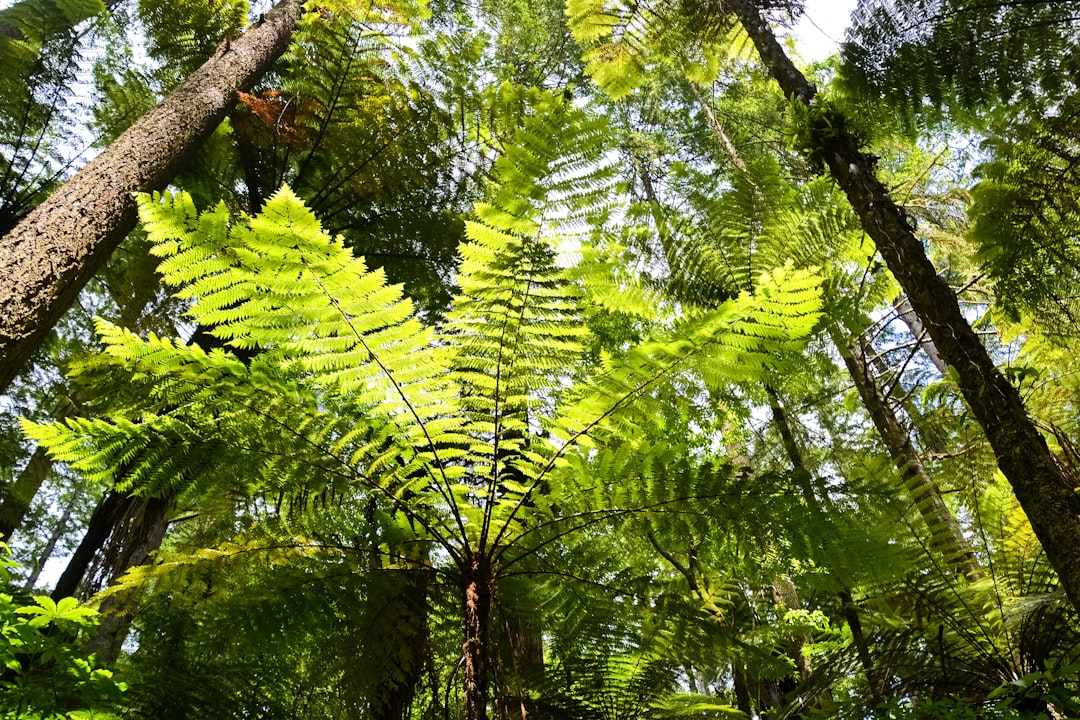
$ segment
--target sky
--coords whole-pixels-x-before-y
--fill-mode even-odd
[[[851,13],[857,4],[857,0],[806,0],[804,15],[793,30],[799,52],[806,61],[814,61],[823,60],[836,51],[848,25]]]

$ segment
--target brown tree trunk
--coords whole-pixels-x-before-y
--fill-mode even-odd
[[[926,523],[930,533],[930,547],[940,553],[955,570],[973,580],[983,576],[983,570],[971,545],[963,535],[959,524],[945,503],[938,487],[927,471],[908,434],[894,413],[874,376],[867,360],[865,346],[850,348],[838,331],[832,329],[831,334],[874,425],[899,471],[914,505]]]
[[[492,597],[492,582],[488,558],[477,555],[469,560],[470,564],[463,574],[462,582],[465,631],[463,648],[465,696],[466,700],[465,720],[487,720],[489,655],[488,628]]]
[[[109,557],[104,560],[106,578],[115,579],[132,567],[144,563],[151,552],[159,547],[168,524],[165,518],[170,502],[166,499],[137,497],[110,491],[98,505],[91,517],[87,530],[51,595],[54,600],[77,595],[91,577],[100,575],[89,571],[103,555],[102,550],[109,546]],[[93,593],[83,592],[85,596]]]
[[[810,138],[860,218],[861,223],[906,294],[945,363],[954,368],[961,391],[994,450],[999,468],[1009,481],[1032,526],[1074,607],[1080,609],[1080,502],[1073,484],[1061,473],[1045,441],[1029,417],[1017,391],[999,371],[961,311],[952,289],[939,277],[902,209],[892,200],[886,187],[876,178],[874,158],[860,151],[857,141],[836,112],[827,118],[810,104],[816,90],[790,60],[752,0],[723,0],[723,7],[736,15],[770,72],[787,96],[810,107]]]
[[[110,536],[102,556],[103,568],[103,583],[112,584],[130,569],[147,563],[152,553],[159,549],[168,529],[168,512],[172,502],[168,499],[127,497],[128,512],[122,516]],[[128,590],[121,594],[111,595],[100,604],[101,621],[86,647],[86,651],[95,655],[98,666],[109,666],[115,663],[129,632],[134,616],[130,605],[133,601]],[[96,592],[101,587],[90,587],[90,592]]]
[[[234,41],[224,43],[213,57],[0,240],[0,392],[8,386],[21,367],[83,287],[134,226],[136,217],[133,193],[161,188],[170,180],[195,148],[216,128],[236,103],[236,91],[249,89],[284,52],[301,17],[301,0],[282,0],[271,12]]]
[[[11,536],[21,525],[27,511],[39,489],[51,472],[53,463],[44,447],[39,446],[31,456],[27,464],[15,479],[10,486],[2,488],[2,495],[0,495],[0,541],[7,542]]]
[[[875,707],[880,703],[887,688],[886,674],[876,668],[869,650],[869,646],[862,627],[860,618],[850,590],[844,588],[839,593],[843,613],[852,635],[852,642],[867,680],[870,694],[870,706]]]

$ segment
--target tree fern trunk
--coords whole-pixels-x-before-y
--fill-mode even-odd
[[[752,0],[724,0],[723,8],[735,13],[772,75],[787,96],[811,107],[810,134],[836,181],[844,191],[889,268],[903,288],[943,360],[955,370],[962,393],[993,448],[998,464],[1014,491],[1074,607],[1080,608],[1080,518],[1076,488],[1059,470],[1045,441],[1029,417],[1017,391],[1001,374],[962,313],[951,289],[937,274],[904,213],[890,197],[887,189],[876,177],[873,157],[860,152],[857,142],[838,115],[818,117],[810,103],[816,91],[787,56]]]
[[[367,624],[357,639],[361,661],[366,670],[360,684],[360,692],[367,695],[368,709],[366,717],[372,720],[407,720],[411,715],[412,704],[426,672],[431,651],[428,596],[431,580],[429,572],[423,569],[381,568],[368,571],[372,578],[364,602],[368,605]],[[426,552],[420,551],[425,556],[418,565],[427,563]]]
[[[489,655],[488,628],[492,598],[492,583],[488,558],[477,555],[469,559],[470,565],[462,575],[463,607],[465,630],[463,649],[465,697],[466,701],[465,720],[487,720]]]
[[[236,102],[236,91],[251,87],[286,49],[301,16],[301,0],[282,0],[263,20],[223,47],[190,77],[0,240],[0,391],[4,390],[42,339],[136,223],[134,192],[158,189],[166,185],[194,149],[218,126]]]

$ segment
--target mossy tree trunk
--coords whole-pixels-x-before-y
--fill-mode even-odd
[[[722,8],[734,14],[748,34],[769,71],[788,97],[809,107],[809,138],[850,202],[886,264],[900,284],[945,363],[955,371],[963,396],[994,450],[999,468],[1009,481],[1073,606],[1080,609],[1080,496],[1055,462],[1045,441],[1027,413],[1018,392],[999,371],[961,311],[954,292],[936,272],[904,211],[894,201],[876,175],[874,157],[862,152],[840,113],[820,110],[812,104],[816,91],[787,55],[753,0],[723,0]]]

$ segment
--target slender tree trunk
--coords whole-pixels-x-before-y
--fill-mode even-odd
[[[770,409],[787,455],[793,467],[794,477],[805,500],[817,519],[824,525],[824,514],[823,505],[828,502],[827,495],[821,488],[819,481],[806,465],[801,450],[796,441],[786,412],[775,389],[767,385],[766,390],[769,399]],[[851,591],[843,578],[826,564],[825,568],[841,588],[838,593],[845,619],[848,624],[860,663],[866,676],[872,699],[872,706],[876,706],[881,700],[881,672],[875,668],[863,631],[857,609],[853,603]],[[825,557],[830,556],[830,549],[826,546]]]
[[[3,494],[0,498],[0,541],[7,542],[15,530],[20,527],[32,501],[39,489],[51,472],[52,462],[44,447],[39,446],[31,456],[27,464],[9,487],[2,488]]]
[[[926,330],[922,321],[912,308],[906,296],[902,295],[895,300],[894,305],[897,315],[908,328],[918,345],[942,376],[948,375],[948,368]]]
[[[498,720],[542,720],[535,703],[530,694],[530,689],[542,685],[544,662],[542,625],[533,618],[517,616],[509,616],[504,619],[499,645],[501,666],[497,711]]]
[[[27,593],[32,592],[45,565],[52,555],[59,540],[66,532],[72,515],[81,498],[81,492],[75,488],[59,519],[52,531],[34,567],[33,571],[24,584],[23,591]]]
[[[463,574],[462,582],[465,631],[463,648],[465,697],[466,701],[465,720],[487,720],[489,659],[488,628],[492,598],[492,582],[487,558],[477,555],[469,560],[470,565]]]
[[[889,405],[884,393],[876,381],[866,359],[866,347],[849,348],[844,338],[833,328],[831,334],[874,425],[899,471],[913,503],[927,525],[930,533],[930,547],[940,553],[955,570],[973,580],[983,576],[983,570],[972,547],[964,536],[956,519],[945,503],[937,485],[929,475],[908,434]]]
[[[722,0],[722,7],[736,14],[771,74],[788,97],[810,107],[810,136],[836,181],[844,191],[885,262],[902,287],[945,363],[955,370],[962,393],[993,448],[999,467],[1010,483],[1074,608],[1080,609],[1080,501],[1074,485],[1062,473],[1043,438],[1028,415],[1019,394],[998,369],[962,313],[952,289],[937,274],[905,214],[891,198],[886,187],[876,178],[874,158],[860,151],[858,143],[844,123],[844,118],[835,113],[828,117],[810,104],[816,90],[789,59],[753,0]]]
[[[428,551],[419,547],[405,551],[412,561],[409,568],[386,568],[377,553],[367,571],[370,577],[365,599],[368,621],[358,629],[359,662],[370,671],[360,679],[358,695],[365,695],[369,705],[366,717],[372,720],[408,720],[413,701],[427,671],[431,651],[428,596],[431,580]],[[396,643],[405,651],[386,655],[383,648]]]
[[[273,10],[234,41],[224,43],[213,57],[0,240],[0,391],[4,391],[26,360],[85,285],[134,226],[136,217],[133,193],[162,188],[235,105],[237,91],[249,89],[284,52],[301,17],[301,0],[282,0]]]
[[[839,593],[843,613],[852,635],[852,642],[856,650],[857,656],[866,676],[870,693],[871,707],[876,707],[881,701],[887,686],[885,674],[875,667],[861,623],[857,608],[850,590],[843,588]]]
[[[733,661],[732,666],[733,687],[736,699],[736,707],[748,718],[753,717],[752,712],[752,707],[747,674],[743,665],[737,661]]]
[[[900,405],[911,422],[912,428],[926,451],[940,455],[947,454],[947,448],[939,430],[928,426],[923,415],[912,401],[910,396],[898,382],[891,382],[887,392],[888,397]],[[875,353],[871,356],[871,363],[880,376],[884,376],[890,373],[891,369],[879,354]]]

